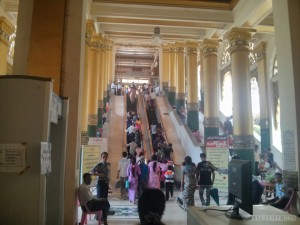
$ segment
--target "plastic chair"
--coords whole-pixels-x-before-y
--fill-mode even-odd
[[[294,202],[296,196],[295,193],[294,188],[289,187],[288,189],[287,187],[287,192],[289,197],[289,201],[288,202],[283,210],[285,211],[289,211],[287,212],[292,213],[292,205]]]
[[[78,197],[79,201],[82,211],[81,221],[80,225],[88,224],[87,223],[87,215],[96,214],[98,217],[98,225],[101,225],[102,211],[103,210],[95,211],[90,211],[86,203],[82,205],[81,203],[82,201],[81,202],[81,197],[79,191],[78,192]]]

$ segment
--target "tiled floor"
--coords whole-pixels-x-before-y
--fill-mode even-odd
[[[176,202],[176,198],[179,192],[180,191],[176,190],[173,198],[166,202],[166,207],[165,212],[162,219],[165,224],[170,225],[186,225],[187,223],[187,213],[181,209],[177,203]],[[111,207],[123,205],[134,205],[131,203],[127,200],[120,200],[119,198],[120,194],[118,189],[117,191],[110,194],[109,199],[111,206]],[[109,216],[108,219],[108,224],[111,225],[123,225],[134,224],[134,225],[139,223],[139,219],[118,219],[113,217],[115,216]],[[223,192],[219,192],[220,198],[220,205],[225,205],[227,201],[227,193]],[[195,195],[195,202],[196,206],[200,206],[199,194],[198,190],[196,190]],[[91,220],[88,220],[88,225],[97,225],[99,221],[96,221],[92,216]],[[81,210],[82,209],[78,208],[78,221],[80,220],[81,214]],[[216,204],[211,198],[211,205],[216,205]]]

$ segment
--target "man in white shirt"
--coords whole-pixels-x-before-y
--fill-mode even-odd
[[[127,200],[126,199],[126,193],[127,191],[125,187],[125,183],[127,179],[127,170],[128,166],[130,163],[128,159],[127,158],[127,152],[126,151],[122,152],[122,158],[118,163],[118,168],[117,179],[120,179],[121,185],[121,199]]]
[[[107,214],[109,210],[110,206],[109,201],[108,203],[107,199],[96,199],[91,193],[89,185],[90,185],[92,180],[91,175],[92,174],[86,173],[83,176],[83,181],[84,181],[79,187],[79,191],[78,189],[79,194],[80,204],[82,208],[83,211],[86,211],[86,208],[84,206],[86,205],[90,211],[97,211],[102,210],[103,220],[104,225],[107,225]]]
[[[116,86],[114,80],[111,85],[111,94],[114,95],[115,95],[116,91]]]

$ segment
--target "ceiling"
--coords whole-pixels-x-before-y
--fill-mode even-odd
[[[272,11],[272,0],[166,0],[89,0],[87,11],[87,19],[92,19],[95,21],[96,31],[106,36],[114,42],[116,46],[116,76],[121,77],[127,76],[134,77],[147,77],[149,78],[158,76],[158,50],[160,45],[153,42],[152,38],[155,26],[160,28],[160,36],[164,43],[173,43],[179,41],[200,41],[206,38],[215,38],[222,39],[227,30],[233,27],[250,27],[258,30],[253,37],[253,41],[256,42],[274,35],[274,29]],[[0,0],[0,3],[12,20],[17,16],[18,0]]]

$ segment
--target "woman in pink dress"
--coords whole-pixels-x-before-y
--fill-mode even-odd
[[[148,163],[149,173],[148,188],[153,188],[160,189],[160,179],[161,163],[157,161],[157,155],[153,155],[152,158],[151,162]]]
[[[138,184],[138,177],[141,173],[140,168],[137,164],[136,166],[136,158],[131,158],[130,163],[130,164],[127,169],[127,172],[128,180],[130,183],[130,185],[128,189],[128,193],[129,201],[133,203],[135,203]]]

